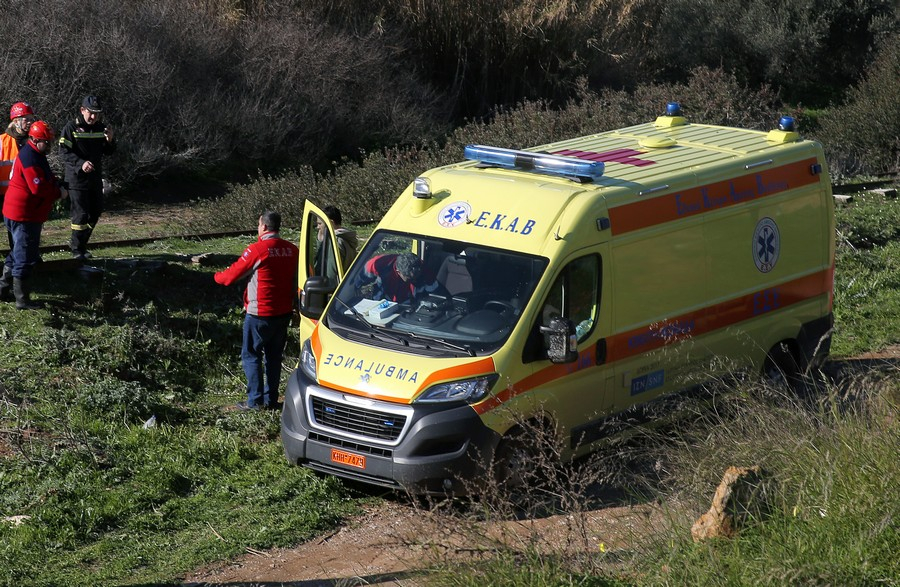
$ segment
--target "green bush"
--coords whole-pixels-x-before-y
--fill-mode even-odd
[[[680,101],[689,120],[700,123],[741,126],[763,130],[772,128],[782,111],[776,92],[765,86],[755,90],[740,84],[736,77],[721,70],[697,68],[685,84],[641,85],[633,92],[607,90],[596,94],[582,85],[578,97],[560,110],[543,101],[526,101],[514,107],[499,108],[490,119],[472,121],[450,133],[442,144],[433,142],[413,147],[388,149],[363,154],[360,161],[341,160],[329,173],[316,173],[310,166],[277,176],[263,176],[254,182],[234,186],[223,198],[198,204],[196,217],[189,221],[188,229],[197,232],[226,229],[245,229],[254,226],[259,213],[268,207],[280,210],[287,226],[299,226],[304,200],[309,199],[320,206],[328,203],[337,205],[349,221],[378,221],[403,189],[418,175],[427,169],[460,161],[465,144],[478,143],[511,148],[524,148],[653,120],[664,111],[666,102],[673,100]]]
[[[862,173],[872,174],[900,172],[900,99],[900,45],[895,38],[884,44],[876,60],[866,71],[864,79],[850,90],[844,104],[831,110],[821,117],[820,138],[828,151],[832,174],[836,177],[844,177]]]
[[[159,389],[151,393],[138,382],[108,378],[97,381],[88,382],[78,389],[78,403],[89,411],[101,414],[120,414],[127,422],[136,418],[146,418],[160,403],[162,396]]]
[[[85,385],[79,393],[79,400],[87,404],[97,406],[105,399],[117,405],[146,408],[137,416],[145,415],[146,409],[155,404],[154,398],[142,396],[143,385],[149,386],[174,398],[185,399],[203,389],[205,374],[197,369],[194,363],[198,358],[207,354],[207,346],[204,342],[191,341],[165,334],[147,325],[135,324],[122,325],[102,324],[79,332],[47,330],[46,337],[47,357],[53,359],[69,373],[76,373]]]
[[[430,90],[399,62],[397,51],[375,35],[350,35],[322,24],[289,2],[272,2],[249,13],[224,2],[165,0],[158,2],[123,3],[112,0],[54,0],[42,3],[40,10],[19,1],[4,7],[0,36],[9,40],[0,73],[5,82],[0,90],[0,105],[27,99],[39,115],[58,128],[74,116],[84,94],[95,93],[105,99],[106,120],[117,130],[119,153],[108,158],[107,175],[116,183],[131,183],[177,169],[197,170],[215,168],[235,180],[261,165],[275,166],[286,161],[318,164],[361,147],[406,142],[432,133],[441,110]]]

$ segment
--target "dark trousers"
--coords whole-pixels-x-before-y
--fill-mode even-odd
[[[260,317],[247,314],[243,326],[242,363],[247,379],[247,406],[252,407],[276,407],[278,400],[282,361],[291,315],[272,317]]]
[[[102,185],[88,189],[70,189],[69,194],[71,209],[71,233],[70,248],[73,253],[84,253],[91,235],[103,211],[103,196]]]
[[[38,263],[39,255],[40,239],[43,223],[39,222],[20,222],[4,218],[6,228],[12,236],[13,242],[12,250],[5,260],[5,265],[11,268],[13,278],[25,278],[29,277],[34,266]]]

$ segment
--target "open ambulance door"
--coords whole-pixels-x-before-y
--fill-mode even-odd
[[[327,303],[347,270],[342,265],[334,229],[323,211],[307,200],[304,207],[299,246],[298,293],[300,305],[300,338],[301,342],[310,336]]]

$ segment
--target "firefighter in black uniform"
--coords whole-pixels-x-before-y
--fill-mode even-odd
[[[65,167],[65,179],[68,184],[71,204],[71,235],[70,246],[73,257],[80,260],[89,259],[91,255],[87,250],[87,244],[91,234],[103,210],[102,156],[115,150],[115,142],[111,128],[102,123],[102,106],[97,96],[86,96],[83,101],[76,119],[67,123],[62,131],[59,143],[59,153]]]

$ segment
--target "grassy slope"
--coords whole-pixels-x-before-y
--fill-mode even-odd
[[[240,340],[240,289],[217,286],[210,276],[216,267],[194,267],[183,254],[217,251],[220,264],[228,263],[241,252],[247,238],[200,243],[175,240],[138,249],[97,252],[121,259],[96,261],[107,273],[102,281],[85,281],[74,271],[36,276],[36,297],[49,303],[45,310],[18,313],[11,304],[0,304],[0,366],[0,516],[30,516],[23,525],[0,524],[0,584],[103,584],[170,580],[202,563],[231,556],[249,549],[291,544],[333,526],[353,508],[339,483],[288,465],[281,454],[278,415],[270,413],[244,414],[227,409],[244,394],[238,351]],[[145,430],[142,423],[155,414],[156,426]],[[296,340],[290,341],[288,355],[297,356]]]
[[[0,516],[30,516],[23,525],[0,524],[0,583],[47,585],[169,581],[203,563],[237,555],[247,549],[293,544],[332,526],[356,507],[339,482],[287,465],[280,455],[277,415],[235,413],[227,408],[243,395],[243,378],[237,354],[240,336],[239,288],[218,288],[210,277],[215,268],[188,264],[186,255],[212,251],[220,268],[231,261],[247,243],[246,237],[203,242],[174,239],[139,248],[102,251],[96,265],[106,270],[104,281],[86,281],[73,272],[37,276],[37,297],[50,303],[46,310],[19,313],[9,304],[0,304],[0,382]],[[882,555],[897,546],[897,534],[871,533],[867,525],[880,524],[876,509],[896,513],[897,501],[848,501],[856,494],[891,496],[884,484],[898,481],[883,465],[897,447],[896,419],[841,418],[841,409],[792,425],[798,447],[810,447],[804,462],[815,462],[814,455],[829,455],[820,466],[799,467],[782,491],[782,516],[731,546],[693,547],[672,537],[664,549],[645,552],[631,567],[595,572],[587,583],[604,584],[609,574],[665,582],[665,577],[649,571],[640,559],[671,570],[674,577],[693,577],[701,569],[736,571],[764,567],[750,576],[772,580],[770,551],[777,553],[781,571],[797,567],[794,557],[807,556],[806,563],[833,562],[827,575],[855,582],[897,573]],[[878,205],[874,222],[840,211],[844,236],[857,247],[840,246],[837,277],[835,353],[850,354],[899,342],[897,286],[900,278],[894,234],[864,250],[847,234],[870,235],[898,205]],[[712,472],[736,456],[768,455],[790,437],[784,429],[747,426],[718,444],[732,452],[696,450],[706,444],[685,431],[674,457],[690,464],[683,470]],[[519,571],[554,582],[578,578],[567,561],[536,560],[543,574],[515,563],[509,574],[514,585]],[[829,507],[861,521],[851,526],[809,514],[791,516],[794,505],[811,508],[836,495],[842,499]],[[789,427],[792,410],[775,404],[771,413],[748,411],[746,421],[776,422]],[[782,451],[777,470],[786,475],[795,453]],[[829,543],[861,544],[868,549],[830,550]],[[155,413],[158,425],[144,430],[142,423]],[[867,573],[849,573],[858,564],[869,565]],[[842,433],[819,437],[815,431],[835,429]],[[700,429],[705,434],[722,423],[708,422]],[[715,574],[708,570],[700,582],[713,583]],[[290,340],[288,354],[295,358],[297,341]],[[686,488],[697,479],[679,478]],[[798,578],[815,582],[814,573]],[[703,489],[717,480],[706,478]]]

